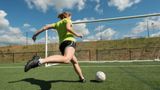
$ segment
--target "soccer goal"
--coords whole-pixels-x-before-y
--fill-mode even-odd
[[[78,48],[77,49],[80,53],[77,52],[76,54],[78,58],[81,62],[115,62],[115,61],[119,62],[123,61],[125,62],[140,61],[138,60],[145,61],[155,61],[153,60],[159,61],[160,55],[160,38],[159,40],[160,34],[160,13],[154,13],[152,14],[148,14],[131,16],[127,16],[111,18],[97,19],[85,19],[81,20],[73,21],[73,28],[76,32],[81,33],[85,36],[81,39],[77,39],[78,44]],[[49,54],[49,53],[53,47],[58,48],[58,44],[48,45],[51,43],[56,43],[54,42],[48,42],[49,39],[50,41],[51,34],[46,31],[45,48],[45,56],[46,58]],[[51,64],[46,64],[46,66],[49,66],[53,64]],[[57,37],[54,37],[55,40],[57,40]]]

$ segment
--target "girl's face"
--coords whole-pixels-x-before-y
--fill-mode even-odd
[[[71,15],[67,18],[71,19],[72,18]]]

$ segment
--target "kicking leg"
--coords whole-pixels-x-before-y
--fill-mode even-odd
[[[75,50],[73,47],[66,47],[65,51],[64,56],[60,55],[56,55],[50,56],[44,59],[42,59],[36,58],[28,62],[25,66],[25,72],[26,72],[31,69],[37,67],[38,67],[39,64],[50,63],[69,63],[72,58],[73,58]]]
[[[60,55],[56,55],[50,56],[44,59],[42,59],[41,64],[50,63],[69,63],[70,61],[73,57],[75,50],[73,47],[67,47],[65,50],[64,56]]]

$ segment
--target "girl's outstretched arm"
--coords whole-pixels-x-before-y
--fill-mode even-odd
[[[53,24],[48,24],[50,25],[47,25],[43,27],[39,30],[37,30],[35,34],[34,34],[32,38],[33,40],[34,41],[35,41],[37,36],[41,33],[49,29],[55,28],[51,25]]]

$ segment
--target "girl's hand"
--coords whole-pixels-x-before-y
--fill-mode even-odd
[[[39,33],[39,31],[36,31],[34,35],[33,34],[32,39],[35,43],[36,39],[36,38]]]
[[[42,32],[47,29],[45,28],[47,27],[43,27],[42,29],[36,31],[34,35],[33,34],[32,38],[34,42],[36,41],[36,37]]]
[[[82,34],[78,34],[77,37],[82,38],[84,36]]]
[[[38,35],[33,35],[32,38],[35,43],[36,40],[36,36]]]

